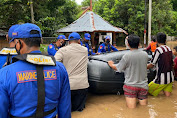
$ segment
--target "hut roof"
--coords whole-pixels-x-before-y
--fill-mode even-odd
[[[87,12],[84,14],[78,19],[69,25],[65,27],[58,30],[56,31],[61,33],[68,32],[122,32],[126,33],[126,31],[120,28],[118,28],[112,25],[108,22],[105,20],[100,16],[91,11],[89,12]]]

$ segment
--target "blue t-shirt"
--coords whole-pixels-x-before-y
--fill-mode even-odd
[[[83,47],[85,44],[85,48],[86,46],[88,50],[88,57],[89,55],[89,44],[85,42],[84,45],[82,41],[80,41],[80,43]],[[92,49],[91,47],[91,55],[95,55],[95,54]]]
[[[0,118],[7,118],[7,117],[9,113],[14,116],[18,116],[23,117],[31,116],[35,114],[37,105],[37,101],[38,95],[36,66],[30,63],[23,61],[19,60],[19,61],[5,67],[0,70]],[[56,66],[44,66],[44,70],[45,88],[45,103],[44,112],[49,111],[55,108],[57,108],[57,110],[49,115],[44,118],[53,118],[57,113],[59,118],[71,118],[71,106],[70,89],[68,75],[66,70],[63,64],[59,62],[56,62]],[[40,51],[34,51],[30,53],[40,53]]]
[[[2,68],[5,63],[6,63],[7,55],[0,55],[0,70]]]
[[[109,44],[108,46],[107,44],[107,50],[106,47],[105,43],[103,43],[99,46],[98,51],[98,53],[102,53],[109,52],[112,50],[114,51],[118,51],[115,47]]]
[[[59,47],[58,46],[56,50],[56,48],[52,42],[48,47],[47,52],[48,50],[48,55],[54,56],[56,52],[61,48]]]

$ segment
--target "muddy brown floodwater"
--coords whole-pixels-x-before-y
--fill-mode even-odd
[[[172,94],[170,97],[165,97],[162,92],[158,97],[148,96],[148,105],[146,106],[142,106],[138,105],[136,109],[128,109],[126,106],[124,95],[112,95],[108,94],[102,95],[98,95],[89,93],[88,98],[86,104],[86,108],[81,112],[72,112],[72,118],[177,118],[177,81],[175,81],[173,85],[173,89]],[[167,42],[167,46],[168,45],[172,48],[175,46],[177,46],[177,41],[172,41],[174,42]]]

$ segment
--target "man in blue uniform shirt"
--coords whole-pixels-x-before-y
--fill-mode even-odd
[[[62,47],[65,46],[65,39],[66,39],[65,35],[59,35],[57,38],[57,39],[56,43],[52,43],[49,45],[47,50],[49,55],[54,56],[57,51]]]
[[[91,35],[89,33],[85,33],[84,36],[83,40],[84,39],[83,43],[82,41],[80,42],[82,46],[85,46],[88,50],[88,56],[91,55],[95,55],[95,54],[92,49],[90,39],[91,41]]]
[[[3,48],[0,52],[0,69],[4,66],[10,64],[11,62],[12,57],[16,55],[17,55],[16,51],[14,47],[15,47],[15,45],[14,41],[11,40],[13,40],[12,36],[12,32],[20,25],[17,24],[15,25],[14,25],[10,27],[7,36],[6,34],[7,41],[9,41],[10,48]]]
[[[106,36],[105,41],[105,42],[100,45],[98,49],[98,53],[104,53],[114,51],[118,51],[115,47],[110,44],[110,41],[111,37],[110,36]]]
[[[63,64],[59,62],[56,62],[53,56],[48,56],[42,55],[39,49],[41,41],[41,31],[39,27],[35,25],[30,23],[25,24],[21,25],[16,29],[14,30],[13,35],[15,39],[15,46],[17,51],[19,55],[13,58],[13,64],[7,66],[0,70],[0,118],[6,118],[10,115],[11,118],[21,118],[19,117],[28,118],[55,118],[57,113],[59,118],[71,118],[71,106],[70,89],[68,75],[66,70]]]

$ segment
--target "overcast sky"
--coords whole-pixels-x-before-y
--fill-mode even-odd
[[[74,0],[80,5],[83,0]]]

